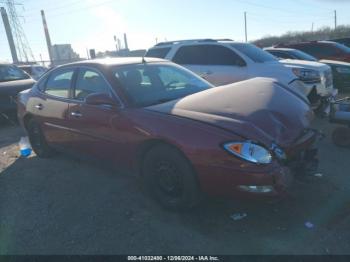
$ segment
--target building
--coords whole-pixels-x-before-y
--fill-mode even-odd
[[[115,51],[111,51],[99,52],[97,55],[98,58],[111,57],[141,57],[145,55],[146,51],[147,50],[142,49],[138,50],[131,50],[121,49],[123,50]]]
[[[73,50],[70,44],[55,44],[57,45],[52,45],[52,54],[53,64],[58,65],[72,62],[80,60],[80,58],[78,54]]]

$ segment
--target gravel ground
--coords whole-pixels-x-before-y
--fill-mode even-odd
[[[74,159],[68,156],[60,155],[48,160],[40,159],[34,155],[26,159],[19,158],[17,143],[21,135],[20,127],[0,126],[0,254],[176,254],[350,254],[350,171],[350,149],[337,148],[330,142],[329,135],[334,127],[323,120],[318,120],[314,126],[323,130],[327,135],[326,139],[320,142],[320,172],[322,177],[311,176],[295,182],[289,197],[281,201],[261,202],[215,199],[208,200],[198,209],[188,213],[175,213],[164,211],[141,191],[138,183],[132,174],[100,167],[96,164]],[[247,218],[238,221],[229,218],[233,213],[247,213]],[[305,221],[313,224],[312,228],[305,227]]]

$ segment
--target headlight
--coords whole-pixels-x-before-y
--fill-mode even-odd
[[[336,67],[336,71],[341,74],[350,74],[350,68],[348,67]]]
[[[224,147],[227,151],[240,158],[253,163],[260,164],[268,164],[272,162],[272,156],[270,152],[268,150],[261,146],[248,141],[246,142],[233,142],[225,144]]]
[[[305,82],[309,82],[313,83],[317,82],[321,82],[321,76],[319,72],[315,70],[300,68],[293,68],[292,70],[295,75],[302,81]]]

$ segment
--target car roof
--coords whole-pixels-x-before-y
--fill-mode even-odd
[[[234,40],[230,39],[189,39],[187,40],[177,40],[173,41],[161,42],[152,47],[151,49],[161,48],[174,46],[175,45],[181,45],[186,44],[190,45],[194,44],[217,43],[236,43]]]
[[[269,50],[284,51],[296,51],[296,49],[290,48],[283,48],[275,47],[277,48],[273,47],[267,47],[269,48],[264,48],[264,50]]]
[[[162,59],[157,58],[141,57],[120,57],[116,58],[109,58],[97,59],[80,61],[72,63],[66,64],[63,66],[72,65],[112,65],[110,66],[119,65],[142,64],[144,60],[147,63],[168,62],[170,61]]]
[[[338,42],[327,40],[322,40],[324,41],[319,41],[320,43],[331,44],[340,44]]]
[[[18,67],[43,67],[40,65],[36,64],[33,64],[29,65],[18,65]]]
[[[325,40],[320,40],[322,41],[315,41],[301,42],[289,44],[293,46],[294,45],[298,45],[313,44],[336,44],[337,42]],[[288,43],[287,45],[289,45]]]

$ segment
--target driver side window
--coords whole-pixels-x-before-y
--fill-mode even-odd
[[[94,93],[102,93],[110,95],[110,89],[109,85],[100,73],[90,69],[80,69],[77,79],[75,88],[74,93],[74,99],[82,101],[84,101],[87,96]]]

